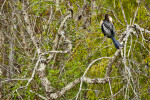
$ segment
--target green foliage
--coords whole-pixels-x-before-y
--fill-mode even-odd
[[[119,41],[121,34],[125,31],[126,27],[125,19],[124,19],[122,11],[124,9],[125,16],[128,24],[133,24],[134,16],[138,6],[139,6],[135,22],[144,28],[150,30],[150,18],[148,14],[150,13],[148,10],[150,1],[148,0],[142,1],[140,5],[137,4],[136,0],[96,0],[96,15],[91,15],[92,9],[91,5],[94,0],[86,0],[87,3],[83,14],[81,19],[76,21],[74,18],[71,18],[65,22],[63,29],[65,32],[65,36],[71,40],[73,47],[71,52],[67,54],[55,54],[52,61],[46,66],[46,75],[51,84],[55,89],[56,91],[61,89],[78,78],[81,77],[87,68],[88,65],[94,60],[101,57],[112,57],[116,51],[111,39],[105,37],[101,31],[100,25],[100,21],[103,19],[105,14],[108,13],[112,16],[114,25],[116,30],[116,37]],[[120,54],[114,62],[112,69],[113,69],[110,78],[110,83],[102,84],[87,84],[83,83],[82,90],[80,95],[80,99],[94,100],[105,99],[111,99],[112,95],[110,89],[111,88],[112,92],[115,96],[112,98],[115,100],[120,100],[125,99],[129,100],[134,99],[136,91],[139,99],[143,100],[150,99],[148,91],[150,82],[150,75],[150,52],[149,54],[150,46],[149,39],[150,35],[143,32],[143,35],[130,33],[127,43],[126,54],[127,66],[130,68],[132,76],[128,78],[125,72],[126,72],[122,56]],[[33,27],[35,30],[35,36],[40,42],[41,47],[44,52],[51,51],[54,43],[55,38],[61,23],[67,14],[66,14],[69,8],[68,3],[73,6],[74,16],[75,17],[79,14],[79,10],[84,6],[85,0],[58,0],[61,2],[59,4],[60,10],[56,12],[56,7],[55,2],[49,1],[33,0],[29,0],[29,6],[27,10],[30,15],[31,20],[29,21],[34,22]],[[15,73],[11,78],[17,79],[30,78],[32,74],[34,68],[39,55],[37,55],[36,48],[34,47],[29,35],[23,30],[25,34],[25,38],[27,45],[22,42],[22,32],[16,33],[15,39],[16,38],[14,50],[15,53],[14,60],[18,65],[17,69],[21,72],[18,73],[14,71]],[[38,99],[36,93],[43,95],[44,95],[45,90],[42,88],[40,79],[37,72],[28,87],[20,89],[19,88],[26,85],[28,81],[14,81],[6,83],[2,83],[3,87],[2,91],[5,91],[3,98],[8,99],[12,96],[14,100],[18,100],[21,94],[23,99],[28,100]],[[97,78],[104,78],[109,60],[103,59],[94,63],[87,72],[86,76],[92,79]],[[62,97],[59,99],[62,100],[71,99],[75,97],[79,89],[80,85],[79,84],[70,90]],[[9,45],[7,42],[3,47],[5,48],[4,55],[0,55],[0,60],[4,65],[9,65],[8,57],[10,52]],[[58,49],[56,50],[65,50],[66,48],[65,41],[59,41]],[[88,24],[86,28],[82,28],[85,24],[84,20],[85,16],[88,20]],[[17,5],[17,9],[20,10],[22,9],[22,4],[20,1]],[[59,40],[61,40],[61,38],[59,34]],[[49,57],[48,53],[45,57]],[[32,93],[30,90],[34,91],[35,93]],[[127,79],[129,80],[130,84],[129,85]],[[1,78],[6,78],[6,76],[2,77]],[[146,5],[148,8],[145,8]],[[18,24],[20,23],[18,20]],[[23,26],[23,28],[27,26]],[[121,5],[123,8],[122,10]],[[143,36],[145,39],[144,41]],[[2,56],[7,55],[4,57]],[[17,90],[19,93],[18,95]]]

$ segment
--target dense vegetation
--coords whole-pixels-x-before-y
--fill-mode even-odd
[[[0,99],[5,100],[35,100],[49,99],[66,100],[70,99],[74,100],[97,100],[101,99],[124,100],[150,100],[150,0],[1,0],[0,3]],[[113,44],[111,39],[104,36],[101,31],[100,22],[106,13],[112,16],[114,25],[116,30],[116,37],[124,47],[123,49],[116,49]]]

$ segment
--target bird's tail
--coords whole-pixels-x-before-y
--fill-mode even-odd
[[[112,36],[111,38],[116,48],[117,49],[123,48],[122,47],[122,46],[119,42],[119,41],[115,39],[116,38]]]

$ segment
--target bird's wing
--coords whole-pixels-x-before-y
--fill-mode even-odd
[[[111,33],[111,31],[109,27],[106,27],[108,26],[104,23],[103,22],[102,27],[103,29],[105,34],[108,35],[112,34]]]
[[[112,34],[114,37],[115,33],[115,29],[113,24],[109,22],[106,21],[102,24],[105,24],[103,26],[105,29],[108,35]],[[108,32],[108,30],[109,30],[109,31]]]
[[[115,35],[115,29],[113,24],[112,23],[112,27],[111,31],[113,35],[114,37]]]

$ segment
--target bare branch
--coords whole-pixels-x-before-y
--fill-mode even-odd
[[[150,35],[150,31],[146,29],[142,28],[137,24],[136,23],[132,26],[138,31],[141,31],[147,33],[149,33]]]
[[[7,0],[5,0],[2,5],[1,7],[0,16],[2,13],[3,7],[6,1]]]
[[[122,4],[121,0],[119,0],[120,2],[122,12],[124,19],[126,23],[127,26],[128,24],[125,14]]]
[[[32,75],[27,84],[25,85],[28,86],[29,84],[33,79],[38,66],[40,61],[40,58],[35,65],[34,70],[33,69]]]
[[[29,79],[30,78],[27,78],[23,79],[8,79],[0,82],[2,83],[10,81],[28,81]]]
[[[52,51],[53,54],[50,54],[48,58],[47,57],[46,62],[47,64],[50,60],[51,62],[52,56],[53,58],[54,53],[66,53],[70,51],[72,49],[72,45],[70,40],[69,39],[65,37],[64,32],[62,29],[64,25],[67,20],[67,19],[71,17],[71,13],[68,13],[70,14],[66,16],[60,25],[58,30],[58,34],[57,33],[54,41],[54,44],[52,48],[53,48]],[[59,33],[62,37],[63,37],[68,44],[68,48],[69,47],[66,51],[56,51],[56,49],[58,45],[58,37],[59,39],[58,35]],[[49,52],[51,52],[50,50]],[[55,51],[56,52],[54,52],[54,51]]]
[[[25,9],[25,5],[23,3],[22,5],[23,9],[24,19],[27,25],[27,31],[31,38],[33,42],[33,43],[35,46],[38,53],[39,54],[41,54],[41,49],[38,42],[37,41],[35,35],[34,37],[34,33],[29,19],[28,14]]]
[[[140,4],[138,4],[138,6],[135,12],[134,17],[132,24],[134,24],[138,11]]]
[[[108,78],[99,78],[91,79],[87,77],[81,77],[77,79],[72,82],[65,87],[61,89],[61,90],[54,93],[51,93],[50,96],[51,99],[56,99],[60,97],[66,93],[64,92],[66,92],[71,89],[82,81],[86,83],[93,84],[103,84],[108,82],[107,79]]]
[[[52,92],[53,91],[53,87],[52,87],[50,82],[49,81],[46,77],[45,73],[46,63],[45,62],[46,60],[44,56],[41,56],[39,59],[41,62],[39,66],[38,72],[41,82],[44,87],[47,93],[48,92]],[[32,40],[34,45],[35,45],[37,52],[39,56],[41,55],[42,51],[39,45],[39,44],[36,39],[34,35],[34,33],[32,29],[32,27],[29,20],[28,14],[25,9],[25,5],[23,4],[22,3],[23,9],[24,19],[27,25],[27,31],[30,35],[31,39]],[[30,80],[28,83],[32,80],[32,76]],[[32,75],[34,76],[34,72]],[[35,68],[37,67],[36,65]]]
[[[120,49],[116,51],[113,57],[112,57],[107,65],[105,77],[109,77],[111,73],[112,69],[112,66],[119,55],[121,51],[121,49]]]

